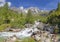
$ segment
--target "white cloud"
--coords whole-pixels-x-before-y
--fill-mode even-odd
[[[6,2],[6,0],[0,0],[0,7],[4,6],[4,5]],[[9,7],[11,6],[11,2],[7,2]]]
[[[18,8],[22,9],[20,10],[23,10],[25,8],[22,6]]]
[[[0,2],[5,2],[7,0],[0,0]]]
[[[0,4],[0,7],[4,6],[4,4]]]
[[[11,6],[11,2],[8,2],[8,6],[10,7]]]
[[[5,0],[0,0],[0,7],[4,6],[5,2],[7,1]]]

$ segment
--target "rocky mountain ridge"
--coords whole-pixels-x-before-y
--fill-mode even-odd
[[[25,14],[27,14],[29,9],[30,11],[31,9],[32,14],[41,14],[39,13],[44,14],[42,13],[46,14],[44,13],[49,13],[49,10],[42,10],[36,7],[31,7],[27,8],[21,7],[17,8],[15,7],[11,7],[10,9],[19,13],[21,13],[21,12]]]

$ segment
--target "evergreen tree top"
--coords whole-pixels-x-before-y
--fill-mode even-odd
[[[58,2],[58,5],[57,10],[60,11],[60,2]]]

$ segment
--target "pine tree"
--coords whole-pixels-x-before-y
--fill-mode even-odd
[[[57,11],[60,11],[60,3],[58,3]]]
[[[28,12],[26,18],[26,23],[32,23],[33,22],[32,17],[33,17],[31,11],[32,10],[28,10]]]
[[[8,18],[9,11],[8,7],[9,9],[8,4],[9,3],[5,3],[4,7],[3,8],[5,18],[4,23],[9,23],[10,21]]]

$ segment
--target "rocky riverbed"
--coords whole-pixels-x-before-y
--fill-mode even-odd
[[[49,32],[38,29],[37,27],[40,23],[41,22],[36,22],[35,20],[35,24],[31,27],[23,29],[17,32],[0,32],[0,37],[2,37],[6,38],[7,40],[4,42],[9,42],[10,39],[10,42],[16,42],[14,41],[18,38],[21,39],[27,37],[31,37],[32,38],[37,42],[52,42],[50,41],[54,42],[58,42],[58,39],[55,34],[52,34]],[[41,25],[41,27],[42,27],[42,26]],[[7,39],[7,38],[8,38],[9,39]]]

